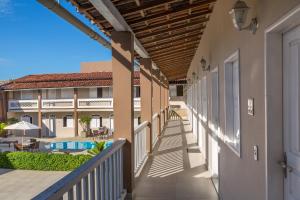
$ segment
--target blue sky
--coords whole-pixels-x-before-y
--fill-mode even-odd
[[[111,60],[111,52],[98,43],[87,36],[41,5],[35,0],[0,0],[0,80],[14,79],[28,74],[78,72],[80,68],[80,62],[90,61]],[[60,0],[61,4],[77,16],[97,32],[97,28],[92,26],[86,19],[75,12],[74,8],[63,0]]]

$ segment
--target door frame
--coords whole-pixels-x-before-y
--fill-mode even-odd
[[[265,54],[264,52],[265,59],[264,68],[265,82],[264,84],[265,94],[265,158],[266,162],[265,169],[266,200],[280,200],[284,199],[284,177],[282,167],[278,164],[278,161],[283,160],[283,151],[284,153],[283,141],[283,87],[283,33],[299,25],[300,25],[300,5],[293,9],[265,30]]]

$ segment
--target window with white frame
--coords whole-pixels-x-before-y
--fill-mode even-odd
[[[225,141],[234,152],[240,156],[240,145],[241,147],[240,140],[241,135],[240,128],[240,114],[239,79],[239,50],[232,55],[224,62],[225,88]]]
[[[63,118],[63,127],[66,128],[73,128],[73,122],[74,124],[73,116],[72,115],[68,115],[64,117]]]
[[[98,128],[102,127],[102,117],[101,117],[98,115],[93,115],[90,123],[90,127],[96,129],[94,128]]]
[[[203,77],[201,83],[201,95],[202,111],[202,120],[206,122],[207,120],[207,82],[206,77]]]
[[[211,73],[211,129],[212,127],[213,131],[217,131],[218,130],[219,122],[219,100],[218,79],[218,71],[216,70]]]
[[[29,115],[24,115],[21,117],[21,121],[24,121],[32,124],[33,122],[33,118]]]

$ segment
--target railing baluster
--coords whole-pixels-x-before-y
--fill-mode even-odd
[[[105,200],[106,194],[106,186],[107,182],[106,181],[105,174],[106,168],[105,170],[106,165],[105,167],[105,162],[103,162],[100,167],[100,172],[101,188],[101,200]]]
[[[74,191],[73,186],[68,192],[68,200],[73,200],[74,198]]]
[[[76,200],[81,200],[82,198],[82,192],[81,185],[81,181],[77,183],[76,186]]]
[[[94,170],[90,173],[89,182],[89,187],[90,191],[89,194],[90,192],[89,198],[92,200],[96,199],[95,198],[95,184],[96,186],[95,181],[95,170]]]
[[[112,162],[112,158],[113,154],[112,156],[108,158],[109,166],[109,189],[110,199],[111,199],[115,198],[113,196],[113,172],[112,174],[113,170]]]
[[[100,166],[101,165],[97,166],[96,171],[96,178],[95,176],[96,180],[96,187],[95,185],[96,189],[96,199],[100,200],[101,198],[101,175]]]
[[[104,176],[105,174],[105,182],[104,180],[105,184],[105,198],[103,199],[106,199],[104,200],[109,199],[109,171],[108,160],[109,159],[105,160],[105,171]]]
[[[89,193],[88,195],[89,189],[88,180],[88,176],[85,176],[83,179],[83,198],[84,200],[88,200],[89,198]]]

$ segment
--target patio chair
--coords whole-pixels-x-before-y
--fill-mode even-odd
[[[29,151],[29,146],[25,146],[23,145],[22,147],[22,144],[14,143],[14,147],[16,151]]]
[[[39,141],[35,141],[37,142],[32,142],[34,143],[30,144],[29,148],[31,151],[35,151],[39,150],[40,141],[39,143]]]

